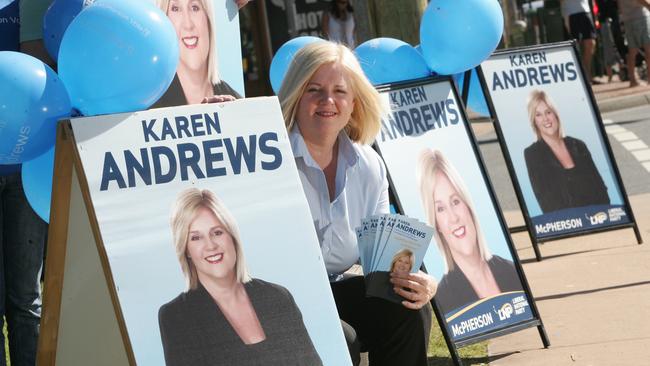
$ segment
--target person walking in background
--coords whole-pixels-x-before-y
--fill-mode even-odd
[[[627,51],[627,47],[621,27],[618,2],[617,0],[597,0],[594,2],[598,5],[599,11],[599,17],[601,24],[607,22],[610,29],[612,38],[619,56],[624,60],[626,59]],[[621,81],[627,80],[627,71],[625,62],[620,63],[619,77]]]
[[[322,30],[326,37],[331,41],[345,44],[352,49],[355,47],[354,31],[355,25],[353,9],[348,0],[332,0],[330,9],[322,15]]]
[[[589,0],[561,0],[561,11],[571,38],[576,39],[581,48],[582,58],[582,64],[587,78],[591,80],[592,75],[591,68],[592,58],[594,53],[596,41],[596,32],[590,8]]]
[[[629,79],[630,81],[630,87],[634,87],[640,84],[637,78],[635,70],[635,62],[638,50],[643,48],[647,66],[650,59],[650,0],[620,0],[619,4],[620,14],[625,27],[625,35],[628,45],[628,51],[626,59]]]
[[[613,75],[613,67],[619,64],[621,57],[618,52],[615,46],[614,40],[611,28],[612,20],[609,18],[605,18],[601,20],[601,27],[599,31],[601,41],[603,50],[603,59],[608,79],[608,83],[612,81]],[[619,71],[621,66],[616,66],[619,67]]]

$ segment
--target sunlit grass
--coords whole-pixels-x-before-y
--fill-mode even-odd
[[[428,362],[429,366],[450,366],[454,365],[447,347],[444,337],[435,317],[434,315],[431,333],[428,354]],[[459,349],[459,353],[463,361],[463,365],[487,365],[488,361],[487,342],[482,342],[467,346]]]
[[[8,338],[7,333],[8,335],[7,327],[7,323],[3,316],[3,329],[2,331],[4,335],[4,341],[5,339],[4,346],[5,350],[6,366],[10,366],[9,349]]]

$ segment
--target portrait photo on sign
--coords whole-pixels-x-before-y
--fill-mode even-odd
[[[417,173],[421,199],[427,221],[434,229],[434,236],[440,256],[444,259],[445,273],[440,280],[436,300],[444,312],[448,313],[484,298],[493,297],[502,293],[523,290],[512,260],[492,254],[484,235],[471,198],[462,178],[439,150],[424,149],[418,159]]]
[[[308,205],[301,186],[279,104],[276,97],[243,99],[221,104],[202,104],[156,109],[134,113],[74,119],[72,125],[88,185],[109,269],[134,357],[138,365],[216,365],[295,364],[298,359],[306,365],[350,365],[350,360]],[[193,126],[179,134],[174,121],[188,121]]]
[[[404,214],[422,221],[433,228],[433,239],[423,261],[427,271],[439,281],[435,302],[443,314],[449,333],[453,341],[466,339],[532,319],[532,312],[511,252],[508,233],[504,231],[497,206],[472,138],[467,128],[460,105],[448,80],[433,80],[421,85],[399,87],[381,92],[391,107],[390,113],[382,122],[382,129],[376,141],[389,173],[396,197]]]
[[[309,365],[322,365],[302,319],[302,315],[291,294],[285,287],[249,276],[236,220],[218,197],[208,189],[189,188],[180,192],[171,214],[171,226],[175,251],[186,282],[186,289],[159,309],[160,332],[167,365],[196,365],[211,359],[219,359],[222,364],[233,365],[243,365],[266,362],[277,364],[289,362],[296,356]]]
[[[241,47],[239,39],[239,22],[237,4],[232,0],[153,0],[156,4],[168,17],[176,32],[180,55],[175,77],[167,91],[151,108],[156,108],[201,103],[204,98],[216,95],[228,95],[239,99],[244,96],[243,74],[241,60]]]
[[[565,44],[527,50],[521,49],[495,54],[481,64],[484,81],[496,113],[497,125],[503,136],[503,143],[515,174],[515,183],[521,192],[527,213],[532,222],[535,236],[542,238],[630,222],[628,216],[620,186],[598,117],[585,82],[573,46]]]

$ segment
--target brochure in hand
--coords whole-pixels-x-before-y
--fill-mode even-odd
[[[363,268],[366,284],[366,295],[383,298],[397,303],[401,303],[404,299],[394,291],[394,286],[390,281],[391,272],[417,272],[421,266],[425,254],[433,236],[433,228],[417,220],[401,215],[387,214],[368,217],[363,220],[361,226],[356,229],[361,264]]]

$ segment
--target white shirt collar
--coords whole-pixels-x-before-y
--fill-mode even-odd
[[[295,158],[302,158],[306,165],[313,168],[320,168],[311,156],[297,124],[294,124],[292,129],[289,132],[289,136],[290,142],[293,152]],[[339,160],[340,162],[342,157],[346,164],[345,168],[347,169],[358,165],[359,161],[359,154],[354,147],[354,143],[350,139],[346,132],[343,130],[338,134],[339,150]]]

